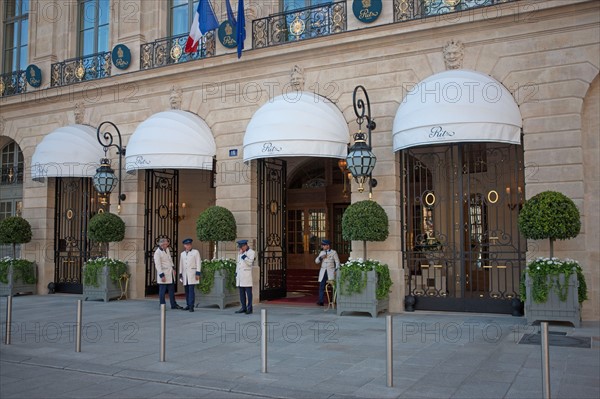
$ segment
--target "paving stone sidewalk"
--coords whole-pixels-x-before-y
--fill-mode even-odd
[[[156,299],[101,302],[83,302],[82,352],[76,353],[75,326],[78,295],[46,295],[13,297],[11,344],[5,345],[7,298],[0,298],[2,341],[0,345],[0,398],[145,398],[158,397],[181,398],[525,398],[542,398],[540,345],[518,344],[524,334],[538,333],[539,327],[526,326],[526,319],[502,315],[432,312],[418,312],[393,315],[393,388],[386,385],[386,316],[375,318],[361,314],[339,316],[320,307],[269,305],[256,306],[253,315],[234,314],[235,309],[198,308],[195,313],[167,309],[166,362],[159,362],[160,312]],[[600,398],[600,322],[584,322],[579,329],[564,325],[550,327],[551,331],[574,337],[591,337],[591,348],[550,346],[551,390],[553,398]],[[261,309],[266,309],[268,318],[267,373],[261,372]]]

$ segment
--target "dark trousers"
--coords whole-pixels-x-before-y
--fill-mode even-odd
[[[252,302],[253,298],[252,291],[252,287],[238,287],[239,289],[240,301],[241,305],[241,309],[246,310],[252,310]]]
[[[194,308],[195,304],[195,285],[184,285],[186,300],[186,305],[190,308]]]
[[[324,301],[325,287],[328,280],[328,274],[326,270],[323,277],[319,285],[319,297],[318,302],[320,303],[324,303]]]
[[[170,284],[158,284],[159,286],[159,298],[160,304],[165,304],[165,294],[167,290],[169,294],[170,304],[172,308],[178,305],[177,304],[175,300],[174,290],[175,290],[174,282]]]

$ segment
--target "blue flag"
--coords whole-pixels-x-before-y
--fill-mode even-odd
[[[198,4],[197,10],[199,17],[199,25],[200,31],[204,34],[219,27],[219,25],[209,0],[200,0]]]
[[[242,51],[244,48],[244,41],[246,37],[245,23],[244,4],[243,0],[238,0],[238,11],[237,22],[236,26],[237,30],[236,34],[237,48],[238,59],[242,56]]]
[[[237,22],[232,10],[230,2],[230,0],[226,0],[226,4],[227,16],[228,20],[232,22],[233,25],[236,25]]]

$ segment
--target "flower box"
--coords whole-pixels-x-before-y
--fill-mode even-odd
[[[577,275],[574,273],[570,276],[568,281],[565,281],[565,275],[561,274],[557,276],[548,276],[547,278],[549,285],[552,279],[558,279],[559,284],[562,286],[567,283],[568,289],[566,300],[561,300],[553,288],[548,291],[547,301],[540,303],[533,300],[533,280],[530,275],[526,275],[525,284],[526,293],[525,306],[525,315],[529,325],[537,321],[562,321],[572,323],[575,327],[579,327],[581,319],[580,308],[580,304],[578,300],[578,290],[579,284]]]
[[[228,304],[239,303],[239,294],[238,290],[235,286],[235,280],[236,262],[232,259],[213,259],[202,261],[202,274],[200,282],[196,287],[199,293],[196,297],[196,306],[205,306],[218,305],[220,309],[224,309]]]
[[[238,291],[227,286],[228,277],[230,272],[227,270],[217,270],[214,273],[213,284],[208,294],[200,293],[196,296],[196,306],[207,306],[218,305],[221,310],[225,308],[229,304],[239,304],[239,295]]]
[[[339,316],[346,312],[365,312],[370,313],[372,317],[377,317],[378,314],[389,309],[389,297],[379,300],[376,298],[377,282],[377,275],[375,271],[362,272],[366,274],[366,286],[360,293],[342,294],[338,289],[337,296],[337,315]],[[336,282],[336,287],[340,287],[339,275]]]
[[[389,309],[389,293],[392,283],[387,265],[371,259],[364,261],[360,259],[349,259],[347,263],[342,264],[336,275],[337,314],[340,315],[345,312],[365,312],[370,313],[373,317],[377,317],[378,313]]]
[[[528,323],[532,323],[536,321],[564,321],[572,323],[576,328],[580,323],[580,304],[587,299],[587,285],[581,267],[577,261],[571,259],[547,258],[539,257],[529,263],[523,272],[520,289],[521,297],[525,304],[525,313]]]
[[[0,259],[0,296],[12,296],[25,293],[36,294],[37,284],[37,268],[34,262],[32,262],[22,259],[13,260],[8,258]]]
[[[107,302],[112,299],[120,299],[126,296],[127,284],[129,276],[126,270],[126,263],[106,258],[99,258],[87,262],[83,268],[83,296],[84,300],[100,300]],[[88,269],[93,267],[97,271],[91,276]],[[97,266],[103,262],[106,264],[103,266]]]

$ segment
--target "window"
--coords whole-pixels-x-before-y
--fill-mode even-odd
[[[0,155],[1,176],[0,183],[0,220],[13,216],[20,215],[22,210],[23,156],[18,145],[13,140],[1,148]],[[0,245],[0,257],[9,256],[13,256],[12,245]],[[20,246],[16,246],[17,251],[15,255],[20,256]]]
[[[284,12],[302,8],[306,7],[315,6],[319,5],[332,3],[333,0],[282,0],[282,11]]]
[[[7,73],[25,69],[28,63],[28,22],[29,0],[4,0],[4,13],[5,17],[4,24],[4,37],[3,72]]]
[[[169,19],[169,26],[170,36],[175,36],[190,32],[189,31],[195,14],[195,10],[197,9],[199,0],[170,0]]]
[[[78,18],[79,22],[79,45],[78,54],[82,56],[109,51],[109,25],[110,17],[109,12],[110,0],[79,0]]]
[[[2,148],[1,155],[1,177],[0,184],[4,185],[23,182],[23,155],[19,148],[15,142],[11,142]]]

